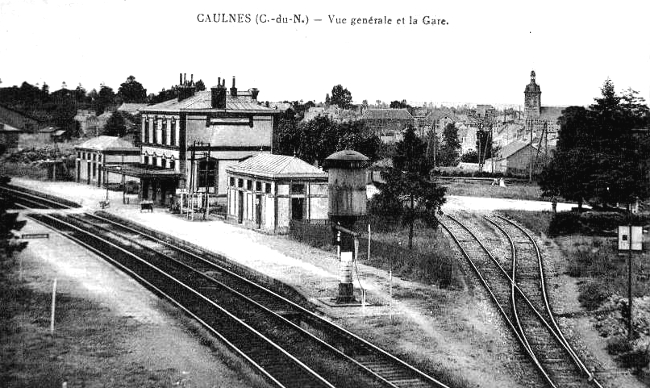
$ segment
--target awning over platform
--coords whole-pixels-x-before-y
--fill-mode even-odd
[[[156,168],[148,165],[125,165],[121,166],[105,166],[105,172],[114,173],[127,176],[139,178],[158,178],[162,179],[166,178],[171,179],[179,179],[183,176],[181,173],[171,169]]]

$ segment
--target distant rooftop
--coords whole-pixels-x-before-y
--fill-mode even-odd
[[[127,151],[140,150],[129,142],[114,136],[97,136],[99,137],[92,138],[83,143],[79,144],[74,148],[102,151],[110,150],[115,151],[122,150]]]

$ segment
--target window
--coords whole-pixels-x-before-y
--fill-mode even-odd
[[[169,161],[169,168],[171,169],[175,169],[175,159],[174,161],[173,159]]]
[[[148,117],[143,117],[141,133],[141,141],[142,143],[146,143],[147,141],[147,137],[146,137],[148,126],[149,128],[149,122]]]
[[[255,191],[261,191],[262,189],[262,182],[256,181],[255,184]]]
[[[146,156],[145,154],[143,161],[144,164],[147,165],[149,164],[149,156]]]
[[[248,190],[252,190],[252,180],[247,180],[246,189]]]
[[[163,118],[162,123],[161,140],[161,144],[167,144],[167,119],[165,118]]]
[[[215,183],[216,173],[216,165],[217,165],[215,160],[200,160],[198,166],[198,178],[197,183],[198,187],[202,187],[206,188],[213,187]]]
[[[243,179],[238,179],[237,186],[237,187],[242,188],[243,186]]]
[[[175,118],[172,118],[171,120],[170,139],[170,143],[172,146],[176,146],[177,145],[176,142],[177,142],[176,137],[176,122]]]
[[[305,190],[305,185],[303,184],[292,184],[291,187],[291,194],[304,194]]]
[[[158,140],[157,138],[158,124],[156,119],[154,119],[153,122],[153,138],[152,142],[155,144],[156,144]]]
[[[270,194],[271,192],[271,183],[266,183],[265,186],[265,192]]]
[[[92,168],[92,174],[93,178],[96,178],[96,169],[97,165],[93,163]]]
[[[235,179],[234,177],[230,177],[229,181],[229,185],[232,187],[236,186],[235,185]]]

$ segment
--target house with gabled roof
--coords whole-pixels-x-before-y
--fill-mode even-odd
[[[325,220],[328,216],[328,174],[304,161],[294,156],[276,155],[268,153],[260,153],[241,162],[227,167],[226,172],[228,176],[227,218],[246,226],[276,233],[283,233],[289,230],[291,220],[301,221],[310,220]]]
[[[499,172],[517,176],[526,176],[530,174],[530,170],[531,162],[533,165],[533,174],[537,174],[541,171],[549,156],[534,143],[517,140],[512,142],[501,147],[497,153],[495,160],[495,172]],[[491,164],[492,160],[488,159],[485,163],[487,165]]]

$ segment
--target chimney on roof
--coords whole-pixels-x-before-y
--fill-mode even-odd
[[[235,76],[233,76],[232,85],[231,90],[230,88],[230,93],[231,97],[237,97],[237,89],[235,85]]]
[[[257,100],[257,97],[259,93],[259,90],[257,88],[253,88],[249,90],[251,94],[251,96],[253,100]]]
[[[192,82],[188,83],[186,77],[186,73],[180,73],[180,83],[178,86],[178,100],[179,102],[187,98],[192,97],[195,93],[195,87]],[[193,79],[193,74],[191,76]]]
[[[217,109],[226,109],[226,96],[225,79],[221,83],[221,78],[219,77],[218,83],[216,87],[211,87],[211,107]]]

